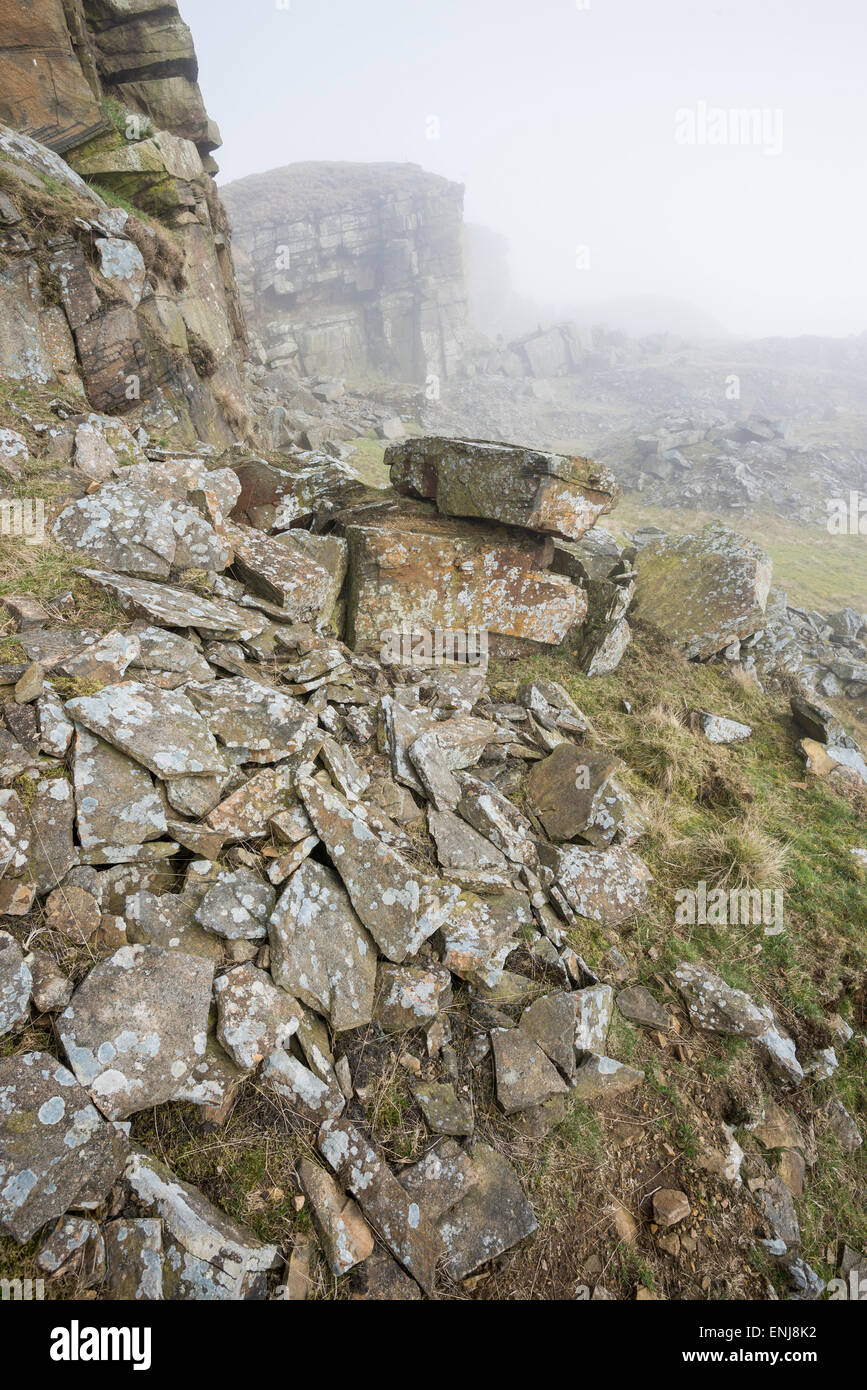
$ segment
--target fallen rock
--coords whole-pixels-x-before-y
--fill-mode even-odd
[[[415,1164],[399,1173],[398,1180],[428,1219],[434,1222],[464,1197],[477,1180],[473,1162],[453,1139],[446,1139],[436,1144]]]
[[[451,1001],[451,978],[448,970],[437,965],[426,966],[395,966],[380,962],[377,970],[375,1018],[385,1032],[407,1031],[430,1024]]]
[[[334,870],[308,859],[295,871],[270,917],[268,928],[271,950],[270,971],[279,986],[325,1016],[336,1033],[368,1024],[373,1016],[377,965],[375,943],[357,916],[342,881]]]
[[[744,991],[731,988],[722,978],[704,966],[681,962],[674,971],[673,979],[686,1004],[693,1025],[706,1031],[756,1038],[774,1022],[769,1010],[757,1006]]]
[[[474,1119],[470,1105],[458,1096],[451,1082],[420,1082],[413,1087],[413,1092],[428,1125],[434,1133],[444,1135],[469,1136],[474,1131]]]
[[[195,921],[206,931],[231,941],[240,939],[257,940],[266,937],[268,922],[275,903],[276,895],[273,887],[261,880],[253,870],[243,867],[236,870],[221,871],[213,885],[209,887],[195,911]]]
[[[667,1188],[660,1188],[653,1194],[653,1211],[654,1219],[658,1225],[667,1228],[674,1226],[691,1214],[691,1206],[685,1193],[679,1190]]]
[[[556,882],[568,903],[579,915],[591,918],[606,926],[618,926],[636,913],[643,906],[652,876],[647,866],[634,851],[624,847],[616,846],[603,850],[591,850],[573,846],[562,848]]]
[[[528,1034],[518,1029],[492,1029],[491,1034],[495,1068],[497,1100],[507,1115],[542,1104],[553,1096],[567,1091],[566,1085],[539,1045]]]
[[[106,687],[96,695],[79,697],[69,701],[65,708],[74,720],[119,749],[160,777],[169,779],[184,776],[225,775],[227,768],[207,724],[187,697],[179,691],[163,691],[134,682],[124,682]]]
[[[537,1224],[534,1214],[513,1168],[503,1156],[487,1145],[475,1144],[471,1151],[471,1159],[476,1180],[469,1192],[440,1217],[437,1228],[445,1254],[444,1269],[449,1278],[458,1282],[486,1263],[510,1249],[535,1231]]]
[[[357,1127],[346,1121],[334,1120],[324,1122],[319,1132],[318,1145],[323,1156],[335,1172],[339,1181],[355,1196],[367,1221],[399,1261],[427,1293],[433,1293],[437,1262],[441,1252],[441,1245],[435,1229],[390,1171],[385,1161]]]
[[[266,1273],[278,1266],[281,1256],[277,1246],[262,1243],[247,1230],[213,1205],[202,1193],[175,1177],[167,1167],[146,1153],[137,1150],[128,1159],[125,1175],[134,1194],[145,1208],[154,1207],[164,1224],[163,1296],[168,1299],[244,1300],[265,1298],[267,1290]]]
[[[587,1101],[612,1095],[631,1089],[643,1082],[645,1073],[604,1056],[590,1056],[577,1069],[574,1090],[574,1095],[578,1099]]]
[[[25,1024],[29,1017],[29,1004],[33,981],[31,972],[21,948],[9,933],[0,931],[0,1037]]]
[[[744,742],[752,736],[752,729],[748,726],[732,719],[706,712],[700,712],[698,717],[700,729],[708,741],[714,744],[730,745]]]
[[[625,1018],[644,1027],[651,1028],[665,1033],[670,1029],[671,1023],[669,1015],[663,1007],[645,987],[636,985],[621,991],[616,998],[617,1007]]]
[[[459,888],[418,872],[379,839],[343,798],[309,778],[298,778],[297,788],[308,814],[342,879],[357,915],[370,932],[383,954],[398,963],[411,954],[442,925],[458,897]]]
[[[757,544],[714,521],[699,534],[663,538],[641,548],[638,559],[638,574],[635,599],[638,612],[649,619],[691,659],[705,659],[721,651],[735,639],[742,639],[762,630],[771,577],[771,561]]]
[[[299,1176],[302,1188],[309,1202],[324,1256],[333,1274],[338,1278],[373,1254],[375,1247],[374,1236],[355,1202],[344,1194],[327,1171],[310,1159],[302,1158],[299,1165]]]
[[[105,1294],[109,1299],[135,1302],[163,1300],[163,1222],[156,1218],[108,1221],[103,1228],[107,1266],[107,1286]]]
[[[267,1057],[262,1069],[262,1079],[274,1089],[290,1106],[293,1111],[309,1122],[319,1125],[328,1120],[334,1120],[343,1112],[346,1103],[343,1095],[336,1086],[331,1086],[287,1052],[277,1049]]]
[[[58,1023],[59,1036],[77,1078],[109,1119],[122,1119],[140,1110],[180,1097],[191,1081],[195,1065],[205,1054],[214,965],[201,958],[153,946],[124,946],[107,959],[97,964],[78,988]]]
[[[69,1207],[101,1203],[123,1167],[127,1146],[125,1136],[114,1126],[103,1120],[71,1073],[47,1052],[33,1052],[0,1059],[0,1219],[0,1230],[23,1244],[46,1222],[64,1214]]]
[[[276,987],[267,973],[248,963],[236,966],[215,980],[214,985],[218,1011],[217,1034],[220,1043],[239,1068],[251,1070],[275,1049],[281,1048],[298,1029],[300,1019],[295,1001],[283,990]]]

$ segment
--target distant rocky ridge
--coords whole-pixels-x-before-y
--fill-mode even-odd
[[[450,377],[457,369],[467,331],[467,300],[462,251],[463,187],[410,164],[300,163],[235,181],[221,189],[230,216],[250,320],[261,335],[270,367],[288,366],[304,376],[384,377],[411,383]]]

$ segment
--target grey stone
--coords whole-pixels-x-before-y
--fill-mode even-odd
[[[502,1254],[535,1231],[537,1222],[514,1169],[502,1155],[486,1145],[475,1144],[470,1152],[476,1181],[465,1197],[440,1217],[437,1229],[445,1251],[445,1272],[454,1281],[460,1281],[484,1264]]]
[[[276,895],[273,887],[261,880],[253,870],[243,867],[236,870],[220,872],[214,884],[209,888],[195,912],[195,920],[205,930],[230,940],[242,938],[252,940],[264,938],[267,933],[267,924],[274,907]]]
[[[215,989],[218,1011],[217,1035],[220,1043],[239,1068],[250,1070],[277,1048],[281,1048],[298,1029],[300,1016],[293,998],[273,984],[269,975],[251,964],[239,964],[215,980]]]

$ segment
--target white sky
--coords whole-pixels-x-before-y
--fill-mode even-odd
[[[566,0],[289,0],[179,0],[196,42],[205,101],[223,133],[220,182],[301,159],[409,160],[466,184],[466,217],[507,235],[517,290],[562,307],[625,296],[658,295],[689,300],[738,334],[852,333],[867,330],[867,179],[864,166],[867,131],[867,5],[858,0],[590,0],[590,9]],[[757,107],[782,124],[782,152],[770,155],[754,144],[682,144],[675,139],[676,111]],[[589,269],[576,267],[577,246],[589,247]],[[439,139],[428,138],[430,116],[439,118]]]

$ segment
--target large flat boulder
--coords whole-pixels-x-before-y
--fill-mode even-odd
[[[497,528],[425,514],[393,513],[348,525],[349,575],[347,594],[347,639],[354,648],[380,652],[391,633],[449,633],[483,629],[493,636],[557,645],[586,612],[586,597],[568,578],[547,572],[552,553],[551,542]]]
[[[699,534],[657,539],[639,552],[635,603],[642,618],[654,624],[690,658],[708,658],[738,639],[744,639],[762,628],[771,580],[771,560],[756,542],[738,535],[720,523],[712,523]]]
[[[443,515],[491,520],[577,540],[603,513],[611,511],[622,493],[607,467],[579,456],[567,456],[501,443],[424,436],[390,446],[384,460],[390,467],[391,482],[396,491],[434,500]]]

